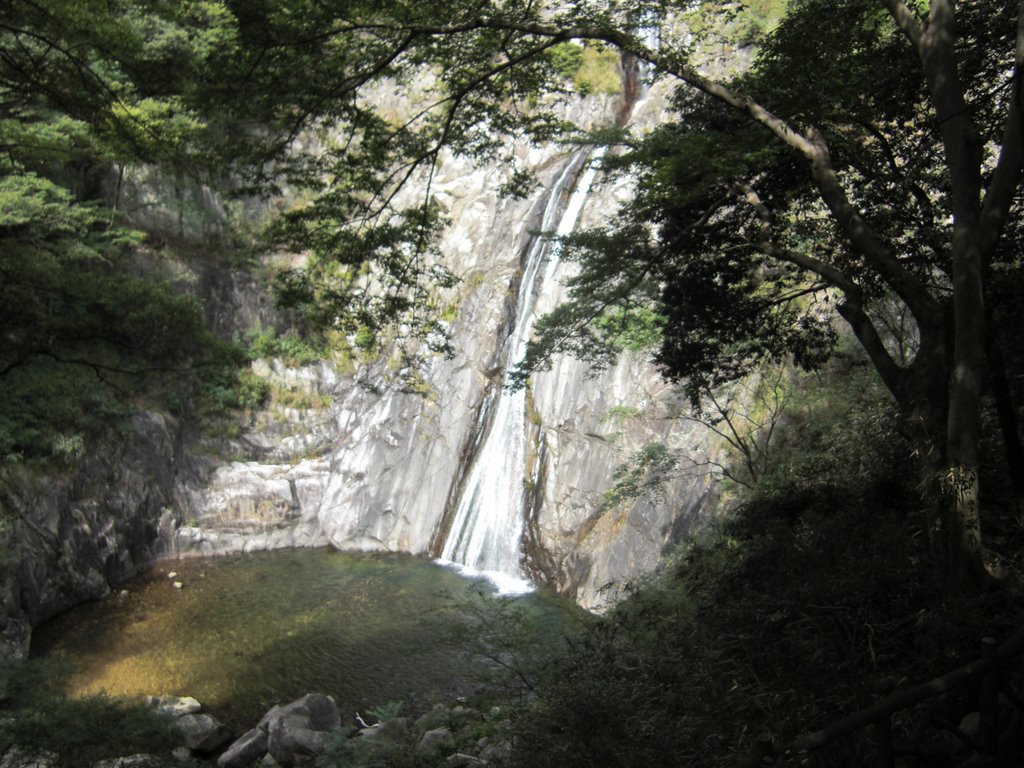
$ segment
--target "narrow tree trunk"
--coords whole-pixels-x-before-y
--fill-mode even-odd
[[[950,569],[948,577],[950,587],[983,587],[990,578],[985,563],[981,537],[979,483],[979,445],[981,434],[981,390],[984,355],[984,309],[980,252],[972,235],[977,229],[975,221],[959,221],[954,224],[953,247],[953,275],[954,333],[952,377],[950,385],[947,436],[947,471],[943,479],[949,496],[944,532]]]

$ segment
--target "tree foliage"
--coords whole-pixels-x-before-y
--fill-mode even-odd
[[[308,268],[283,274],[280,295],[311,322],[337,328],[370,344],[388,324],[428,350],[446,351],[442,328],[424,309],[430,289],[452,283],[431,251],[443,219],[430,201],[430,180],[443,151],[511,163],[515,189],[529,185],[513,152],[517,142],[567,136],[559,102],[572,84],[573,48],[615,50],[648,63],[674,84],[677,118],[644,137],[603,133],[624,151],[604,162],[637,178],[637,197],[603,227],[568,239],[565,253],[581,265],[568,302],[537,327],[541,335],[522,371],[541,365],[552,350],[567,350],[608,362],[619,348],[661,337],[657,361],[696,396],[767,361],[792,357],[808,367],[821,363],[834,342],[833,312],[846,321],[914,431],[926,481],[935,487],[936,557],[956,580],[986,572],[978,506],[982,390],[987,366],[986,322],[1002,316],[991,274],[1011,275],[1017,261],[1022,147],[1022,14],[1019,5],[985,1],[802,0],[762,3],[745,20],[732,4],[592,1],[545,7],[530,1],[371,4],[360,0],[131,2],[5,0],[0,43],[0,81],[8,175],[26,176],[12,188],[33,189],[39,211],[51,197],[29,175],[68,189],[79,200],[95,199],[104,166],[116,157],[165,163],[179,170],[200,159],[229,156],[251,192],[284,193],[294,202],[276,229],[278,244],[311,254]],[[725,83],[700,72],[700,40],[723,30],[760,43],[753,68]],[[959,478],[947,505],[934,481],[940,476]],[[427,191],[411,204],[401,191],[413,179]],[[1012,407],[1000,409],[1007,437],[1016,429]],[[725,24],[705,24],[716,12],[730,17]],[[660,31],[659,46],[648,45],[652,25]]]
[[[140,276],[136,255],[144,236],[121,226],[104,190],[113,163],[150,162],[179,169],[195,163],[206,127],[198,113],[185,107],[185,96],[204,56],[217,45],[218,29],[211,2],[151,4],[9,0],[0,4],[0,318],[0,460],[82,453],[91,434],[123,412],[134,397],[158,384],[181,396],[187,371],[206,354],[210,344],[197,306],[157,280]]]
[[[552,350],[570,350],[604,363],[614,353],[614,338],[595,320],[643,306],[664,319],[658,360],[668,375],[684,383],[695,402],[716,386],[751,372],[764,361],[791,357],[810,368],[827,358],[835,338],[831,307],[848,323],[916,434],[927,483],[955,476],[935,525],[938,562],[951,578],[984,580],[977,485],[985,317],[985,274],[1014,256],[1002,244],[1018,240],[1021,160],[1021,10],[1007,5],[932,3],[917,8],[898,2],[793,2],[777,28],[767,36],[752,69],[724,84],[699,75],[679,49],[641,53],[686,85],[677,91],[678,120],[629,145],[625,154],[607,164],[636,174],[637,194],[614,222],[567,243],[581,270],[570,282],[570,301],[545,320],[523,369],[542,366]],[[1003,435],[1012,437],[1016,427],[1011,408],[1004,415]],[[593,31],[593,35],[615,40],[617,31]]]

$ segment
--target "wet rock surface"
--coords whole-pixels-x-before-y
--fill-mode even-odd
[[[32,627],[75,604],[104,597],[120,584],[144,571],[153,561],[166,553],[158,526],[163,512],[175,504],[177,478],[188,470],[190,461],[183,447],[181,423],[165,415],[147,412],[134,415],[121,435],[113,436],[64,475],[38,474],[30,468],[17,468],[6,475],[0,503],[11,520],[10,534],[18,549],[19,559],[0,570],[0,604],[4,612],[0,625],[0,657],[21,659],[26,653]]]

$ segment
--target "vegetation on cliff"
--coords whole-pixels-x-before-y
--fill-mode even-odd
[[[1021,288],[1021,177],[1024,166],[1024,5],[990,1],[798,0],[730,28],[761,47],[752,69],[724,83],[703,75],[694,50],[721,25],[679,24],[680,3],[588,1],[547,10],[530,1],[394,4],[293,0],[271,3],[2,0],[0,35],[0,317],[0,457],[75,455],[90,429],[159,384],[174,392],[211,347],[194,304],[135,274],[133,255],[144,240],[118,226],[117,166],[150,162],[175,175],[231,167],[253,193],[299,192],[273,233],[277,243],[311,253],[309,267],[282,275],[279,296],[309,324],[343,331],[369,346],[385,326],[438,353],[450,342],[426,306],[431,290],[454,279],[433,264],[435,236],[445,221],[428,196],[399,211],[398,190],[411,179],[429,181],[443,150],[514,164],[518,140],[557,138],[616,146],[604,165],[635,175],[638,194],[607,226],[567,239],[564,254],[580,263],[569,301],[547,318],[521,372],[523,381],[554,352],[571,351],[600,363],[621,350],[653,343],[665,373],[686,388],[694,403],[768,362],[828,371],[843,322],[861,349],[844,363],[884,387],[894,412],[867,401],[825,426],[799,411],[789,413],[790,452],[746,475],[756,492],[714,539],[693,545],[663,576],[598,623],[537,687],[538,698],[521,723],[524,764],[636,764],[707,764],[709,752],[731,760],[759,728],[777,729],[783,739],[870,698],[865,680],[927,676],[970,654],[980,634],[998,634],[1021,621],[1011,591],[1020,574],[1019,504],[1024,497],[1024,457],[1018,427],[1024,357],[1014,315]],[[676,83],[676,118],[643,137],[613,128],[585,136],[562,123],[557,104],[566,92],[607,88],[607,50],[649,63],[660,78]],[[414,104],[384,113],[362,96],[370,86],[409,88]],[[267,395],[229,379],[220,389],[249,403]],[[872,747],[854,742],[835,762],[858,760]],[[650,43],[644,26],[661,26],[659,46]],[[724,13],[734,5],[708,2],[703,11]],[[531,181],[517,170],[511,192]],[[601,78],[582,72],[589,56]],[[430,92],[410,86],[431,77]]]
[[[75,457],[85,452],[93,437],[146,399],[166,407],[181,406],[193,390],[192,373],[217,352],[195,301],[173,292],[169,281],[144,268],[141,256],[152,244],[140,233],[123,226],[119,204],[125,165],[149,162],[177,174],[199,167],[199,146],[208,126],[184,104],[182,95],[201,76],[200,65],[219,40],[214,5],[155,3],[145,10],[131,3],[65,2],[11,2],[0,3],[0,145],[4,149],[0,170],[0,463],[23,459]]]
[[[623,601],[576,636],[535,681],[535,699],[517,712],[514,766],[737,766],[754,754],[761,736],[784,745],[870,706],[894,691],[929,681],[979,657],[982,637],[1006,641],[1024,622],[1018,591],[1009,588],[968,596],[946,593],[927,567],[929,511],[921,499],[908,436],[897,413],[861,357],[847,348],[836,362],[806,380],[787,405],[769,469],[727,520],[669,556],[661,572],[635,587]],[[897,713],[891,721],[899,765],[958,766],[975,752],[977,733],[968,726],[979,705],[973,691],[953,691]],[[878,733],[869,727],[831,743],[808,758],[814,766],[879,765]],[[990,537],[1009,556],[1006,566],[1018,580],[1024,568],[1024,536],[1014,510],[995,497],[990,508]],[[1024,748],[1019,731],[1007,729],[1001,755],[1012,765]],[[1019,686],[1020,660],[1003,667],[1006,684]],[[986,487],[1008,489],[1005,471],[985,475]],[[1000,445],[986,440],[985,455],[998,459]]]

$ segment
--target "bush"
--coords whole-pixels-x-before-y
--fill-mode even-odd
[[[280,337],[274,327],[263,329],[253,329],[246,334],[246,343],[250,359],[269,358],[280,358],[288,365],[294,367],[316,363],[329,355],[324,343],[302,338],[292,330]]]
[[[621,93],[622,85],[619,54],[613,50],[592,45],[584,46],[571,42],[566,42],[553,47],[546,53],[557,75],[567,81],[571,80],[577,91],[583,96],[595,93],[613,95]]]
[[[574,78],[577,89],[581,95],[598,94],[615,95],[622,92],[622,82],[620,64],[620,57],[617,51],[593,46],[588,46],[583,48],[581,63]]]
[[[517,719],[514,765],[559,768],[591,766],[734,766],[752,753],[756,737],[765,732],[782,744],[871,704],[883,679],[921,683],[976,657],[981,636],[1006,637],[1024,621],[1024,608],[1009,590],[965,597],[950,595],[935,577],[911,458],[888,401],[867,385],[858,368],[843,367],[807,382],[788,418],[772,474],[713,533],[680,549],[658,577],[636,586],[625,600],[581,634],[536,685],[537,698]],[[846,766],[872,760],[873,743],[861,734],[816,755],[815,766]],[[944,717],[957,723],[971,704],[953,697],[942,704]],[[897,731],[910,723],[896,718]]]

